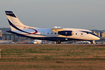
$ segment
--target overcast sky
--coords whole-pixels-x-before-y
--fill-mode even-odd
[[[105,30],[105,0],[0,0],[0,28],[4,28],[9,27],[5,13],[5,11],[10,10],[14,12],[17,15],[21,22],[25,24],[26,25],[37,27],[44,28],[50,28],[55,26],[59,26],[67,28],[79,28],[90,29],[94,29]]]

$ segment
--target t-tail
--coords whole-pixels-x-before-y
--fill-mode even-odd
[[[10,11],[5,11],[7,18],[8,21],[10,25],[11,29],[11,31],[20,30],[21,29],[25,29],[29,27],[29,26],[24,25],[18,18],[15,14],[14,12]]]

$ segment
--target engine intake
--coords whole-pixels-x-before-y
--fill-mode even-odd
[[[72,36],[73,32],[71,31],[58,31],[58,34],[66,36]]]

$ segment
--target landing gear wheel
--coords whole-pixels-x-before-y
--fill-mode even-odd
[[[96,44],[94,40],[90,42],[92,43],[90,44]]]
[[[56,41],[56,44],[61,44],[61,41]]]

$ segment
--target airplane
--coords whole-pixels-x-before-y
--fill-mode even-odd
[[[50,28],[40,28],[28,26],[23,24],[18,18],[13,11],[5,11],[7,18],[8,21],[10,25],[11,30],[10,31],[6,31],[12,33],[13,33],[17,35],[30,38],[34,39],[45,40],[53,41],[57,44],[61,44],[61,42],[66,41],[76,40],[77,41],[91,41],[91,43],[94,43],[95,40],[99,40],[100,38],[90,30],[85,29],[71,28],[65,28],[54,26],[56,27]]]

